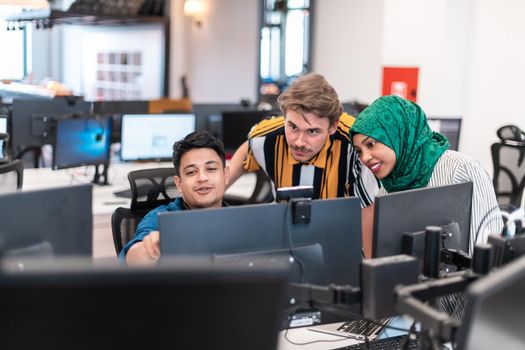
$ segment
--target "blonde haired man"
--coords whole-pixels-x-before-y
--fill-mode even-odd
[[[336,91],[321,74],[308,74],[297,79],[277,99],[284,116],[265,120],[254,126],[249,134],[248,139],[235,153],[230,163],[231,177],[231,184],[246,172],[252,172],[262,168],[272,181],[274,188],[303,185],[312,185],[314,189],[314,199],[320,199],[350,196],[359,196],[362,207],[363,244],[366,255],[370,257],[373,210],[373,201],[379,187],[378,182],[368,169],[362,167],[349,137],[349,130],[356,119],[344,113]]]

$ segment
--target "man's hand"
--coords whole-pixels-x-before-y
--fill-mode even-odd
[[[135,244],[128,250],[126,257],[126,263],[129,265],[151,265],[157,262],[160,257],[160,236],[159,231],[152,231],[146,236],[143,241]]]

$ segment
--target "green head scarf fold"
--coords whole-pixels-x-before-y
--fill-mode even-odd
[[[416,104],[397,96],[383,96],[376,100],[359,115],[350,132],[352,137],[357,134],[364,134],[384,144],[393,150],[396,155],[396,161],[393,171],[381,181],[387,191],[392,192],[425,187],[429,181],[438,158],[449,148],[449,142],[444,135],[432,131],[427,122],[425,112]]]

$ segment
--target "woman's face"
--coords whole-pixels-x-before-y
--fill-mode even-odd
[[[382,179],[389,175],[393,170],[396,163],[396,155],[394,151],[384,144],[368,136],[361,134],[356,134],[353,138],[353,143],[362,163],[371,170],[374,175],[379,179]]]

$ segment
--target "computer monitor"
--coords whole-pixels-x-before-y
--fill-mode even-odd
[[[75,117],[73,118],[57,119],[55,125],[54,136],[52,169],[60,169],[88,165],[109,164],[110,156],[112,121],[111,117],[99,118],[93,118]]]
[[[8,132],[7,127],[7,116],[1,115],[0,116],[0,133],[6,133]]]
[[[514,350],[523,349],[525,342],[525,334],[523,330],[523,318],[525,311],[525,257],[521,257],[497,271],[493,272],[470,285],[466,293],[466,305],[457,338],[457,348],[467,350],[480,350],[501,348],[508,350]]]
[[[195,114],[126,114],[122,116],[121,151],[121,158],[126,161],[145,160],[167,160],[171,159],[173,150],[172,149],[174,142],[184,138],[188,134],[195,131]]]
[[[429,117],[428,122],[431,128],[435,131],[439,132],[447,137],[449,141],[450,145],[450,149],[457,151],[459,146],[460,135],[462,119],[460,118],[451,118]]]
[[[279,262],[286,261],[291,263],[292,269],[291,281],[324,285],[333,284],[359,286],[359,264],[362,259],[361,228],[361,210],[358,198],[339,198],[326,200],[312,200],[309,206],[293,206],[289,204],[265,204],[163,213],[159,215],[161,256],[206,256],[221,264],[244,262],[250,266],[257,266],[258,262],[274,261]],[[310,215],[309,223],[292,224],[292,217],[300,217]]]
[[[248,135],[252,127],[267,116],[267,111],[249,110],[243,111],[222,111],[222,131],[220,137],[224,144],[224,147],[227,154],[232,155],[236,149],[244,143],[248,139]]]
[[[214,136],[219,137],[221,132],[221,116],[223,111],[227,111],[246,110],[248,107],[239,103],[192,103],[192,111],[196,116],[196,130],[200,131],[202,130],[206,130],[213,134]]]
[[[93,101],[93,114],[100,116],[110,116],[113,120],[113,125],[111,141],[113,143],[121,143],[121,123],[123,114],[144,114],[149,112],[149,101],[145,100],[126,100],[124,101]]]
[[[32,269],[26,264],[24,272],[4,271],[0,274],[0,326],[0,349],[77,349],[81,350],[104,349],[183,349],[187,350],[208,349],[235,350],[247,349],[258,350],[276,349],[278,332],[279,308],[284,299],[286,273],[281,269],[237,269],[164,266],[147,269],[136,269],[89,267],[76,267],[69,261],[59,261],[63,266],[54,268],[39,267]]]
[[[28,147],[38,147],[47,144],[53,144],[53,134],[52,129],[55,118],[67,115],[88,115],[91,111],[92,103],[80,100],[68,99],[52,99],[48,100],[38,99],[14,99],[12,106],[12,123],[11,138],[12,150],[15,155],[19,154]]]
[[[54,256],[71,256],[76,255],[92,257],[92,184],[82,184],[46,189],[8,193],[0,195],[0,212],[2,216],[0,223],[0,251],[7,255],[48,255],[50,247]]]
[[[2,136],[4,137],[0,136],[0,162],[4,162],[7,161],[8,156],[7,151],[7,142],[5,138],[8,135],[4,135]],[[7,116],[0,115],[0,134],[7,134]]]
[[[459,249],[468,253],[469,241],[472,194],[472,182],[403,191],[389,194],[376,196],[375,203],[373,238],[373,257],[382,257],[403,254],[410,254],[422,258],[424,245],[413,247],[416,251],[408,251],[409,247],[403,245],[406,241],[405,233],[424,233],[426,226],[442,226],[453,235],[446,240],[446,248]],[[418,242],[424,244],[424,235],[420,235],[423,240]]]

